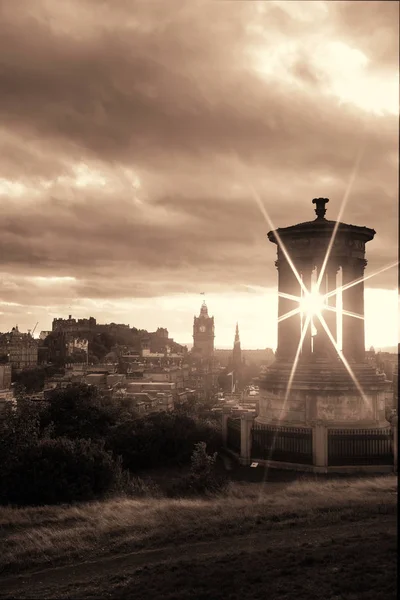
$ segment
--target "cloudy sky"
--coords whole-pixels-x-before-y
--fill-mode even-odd
[[[54,316],[96,317],[99,322],[120,322],[151,330],[163,325],[178,342],[191,342],[193,316],[199,312],[203,291],[211,314],[216,318],[216,346],[231,346],[237,319],[244,348],[275,347],[277,306],[276,247],[266,239],[270,227],[253,196],[256,191],[276,228],[315,218],[311,198],[330,197],[327,218],[336,219],[344,196],[347,201],[341,221],[376,228],[376,238],[367,245],[368,274],[397,260],[398,84],[399,2],[302,2],[78,0],[0,0],[0,331],[7,331],[18,322],[20,329],[50,330]],[[366,281],[366,344],[378,347],[397,344],[397,271],[394,267]]]

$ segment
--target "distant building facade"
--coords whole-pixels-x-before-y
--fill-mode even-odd
[[[87,333],[95,330],[97,324],[95,318],[91,317],[88,319],[78,319],[72,318],[72,315],[69,315],[68,319],[58,318],[53,319],[52,327],[52,331],[60,331],[77,334]]]
[[[218,377],[219,371],[216,366],[214,355],[214,340],[215,336],[214,317],[209,316],[207,306],[204,301],[201,307],[199,317],[194,316],[193,327],[193,345],[190,358],[191,366],[189,376],[189,388],[194,390],[196,398],[201,401],[207,401],[211,399],[216,395],[218,388]]]
[[[11,385],[11,381],[12,371],[11,364],[0,364],[0,390],[6,390],[10,389]]]
[[[3,334],[0,334],[0,357],[6,357],[6,361],[10,364],[13,369],[18,370],[28,369],[37,366],[38,362],[38,341],[33,338],[29,333],[21,333],[18,328],[18,326],[12,328],[11,332]]]
[[[210,317],[208,314],[208,309],[204,301],[199,314],[199,317],[194,316],[193,329],[193,343],[192,354],[195,359],[211,360],[213,358],[214,350],[214,340],[215,336],[214,321],[214,317]]]

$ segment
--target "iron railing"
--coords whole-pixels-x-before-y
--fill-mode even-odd
[[[270,425],[264,425],[255,423],[251,431],[251,458],[258,459],[269,460],[302,464],[313,465],[313,453],[312,428],[277,427]]]
[[[365,465],[393,465],[394,459],[392,445],[392,432],[390,427],[383,429],[340,429],[336,430],[332,429],[328,429],[328,466]]]

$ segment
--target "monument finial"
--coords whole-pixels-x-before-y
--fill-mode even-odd
[[[316,204],[316,207],[315,212],[317,216],[317,218],[324,218],[326,211],[325,205],[329,202],[329,198],[316,198],[312,200],[312,204]]]

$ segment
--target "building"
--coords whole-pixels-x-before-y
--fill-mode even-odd
[[[216,398],[218,391],[218,383],[219,369],[212,363],[205,363],[207,364],[192,365],[190,371],[188,384],[190,389],[194,390],[195,398],[200,401],[209,401]]]
[[[214,353],[214,340],[215,336],[214,317],[209,317],[207,306],[204,301],[201,307],[199,317],[194,316],[193,327],[193,345],[190,357],[191,365],[188,386],[195,391],[195,397],[201,401],[208,401],[217,395],[218,387],[218,377],[219,371],[216,367]]]
[[[214,340],[215,336],[214,321],[214,317],[210,317],[208,314],[208,309],[205,303],[203,301],[199,316],[194,318],[193,327],[193,341],[192,356],[196,359],[204,360],[208,361],[212,360],[214,352]]]
[[[174,383],[162,382],[139,381],[137,382],[122,382],[113,389],[112,397],[115,401],[120,402],[122,406],[128,409],[134,409],[143,414],[147,414],[151,412],[172,411],[174,408],[176,400],[176,386]]]
[[[231,363],[233,383],[233,391],[240,390],[243,377],[243,363],[241,347],[239,333],[239,327],[237,322],[234,343],[234,347],[233,347]]]
[[[272,466],[289,465],[297,469],[324,473],[372,470],[390,472],[394,466],[393,433],[387,420],[385,402],[386,376],[369,363],[365,356],[364,295],[365,245],[372,241],[376,233],[373,229],[325,219],[327,198],[315,198],[317,219],[268,232],[268,239],[277,247],[278,293],[278,344],[275,361],[259,381],[258,417],[242,420],[240,427],[241,460],[244,465],[255,461]],[[336,297],[340,289],[343,310],[336,312]],[[230,439],[235,445],[233,430],[237,424],[231,422]],[[340,349],[337,332],[342,331]],[[320,295],[314,290],[317,281]]]
[[[13,369],[18,370],[28,369],[37,366],[38,362],[38,341],[33,338],[30,333],[25,334],[20,332],[17,325],[11,332],[0,335],[0,357],[2,357],[10,364]]]
[[[68,319],[56,318],[53,319],[52,327],[52,331],[60,331],[77,334],[88,333],[94,331],[96,327],[97,323],[95,318],[91,317],[88,319],[73,319],[71,314]]]
[[[48,331],[44,330],[40,332],[39,339],[42,341],[46,339],[51,333],[51,331]]]
[[[9,390],[11,387],[11,366],[8,362],[7,364],[0,364],[0,390]]]
[[[145,392],[129,393],[120,393],[117,397],[120,403],[123,408],[137,411],[141,415],[159,412],[172,412],[174,405],[172,394],[165,392],[159,392],[150,390]]]
[[[165,328],[157,328],[157,329],[154,335],[163,339],[169,340],[169,333],[167,329]]]
[[[186,388],[189,378],[189,368],[187,365],[182,367],[177,366],[165,367],[145,366],[143,373],[143,379],[153,381],[164,381],[176,384],[176,389],[179,391]]]

